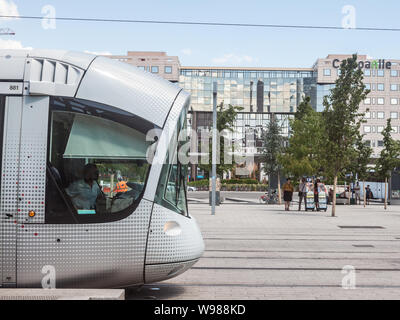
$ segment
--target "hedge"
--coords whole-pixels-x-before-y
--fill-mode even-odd
[[[230,180],[223,180],[221,184],[221,191],[268,191],[268,185],[259,183],[257,180],[251,179],[234,179]],[[208,191],[209,187],[209,179],[200,180],[188,182],[188,186],[193,186],[203,191]],[[239,181],[239,183],[236,182]]]

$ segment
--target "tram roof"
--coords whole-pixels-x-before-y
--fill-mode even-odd
[[[29,83],[28,89],[23,95],[44,95],[74,97],[110,105],[135,114],[157,125],[162,127],[177,96],[181,92],[181,88],[158,76],[139,69],[131,65],[104,57],[91,54],[71,51],[27,49],[17,50],[7,50],[0,50],[0,81],[24,81]]]

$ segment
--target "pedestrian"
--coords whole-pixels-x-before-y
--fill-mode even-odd
[[[290,178],[287,178],[287,179],[284,185],[283,184],[284,197],[285,207],[285,211],[289,211],[290,203],[292,200],[293,193],[294,189],[292,184]]]
[[[299,199],[299,204],[298,211],[301,211],[301,204],[304,199],[305,208],[306,206],[306,199],[307,189],[306,180],[303,176],[299,185],[299,195],[298,193]]]
[[[357,204],[357,198],[360,205],[361,204],[360,189],[359,182],[357,182],[353,189],[354,190],[355,200],[355,204]]]
[[[369,185],[368,184],[365,190],[366,194],[366,204],[368,205],[370,204],[370,200],[372,197],[372,192]]]
[[[319,184],[320,180],[318,179],[316,179],[314,183],[313,191],[314,195],[314,201],[316,210],[318,210],[319,206]]]
[[[328,204],[332,204],[333,202],[333,189],[331,188],[329,189],[328,198]]]

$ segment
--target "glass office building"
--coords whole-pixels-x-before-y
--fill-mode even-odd
[[[193,111],[212,111],[212,83],[217,81],[217,103],[225,102],[223,103],[244,107],[243,112],[258,113],[270,112],[279,113],[283,112],[287,113],[291,113],[295,112],[303,94],[310,95],[313,81],[315,77],[312,69],[272,70],[264,68],[256,69],[220,68],[207,68],[181,67],[179,82],[180,86],[191,93],[191,105]]]
[[[212,123],[213,83],[217,82],[217,104],[239,106],[243,108],[238,114],[234,126],[233,139],[241,148],[241,153],[253,153],[256,161],[253,170],[253,178],[255,171],[260,172],[260,158],[263,146],[262,139],[262,133],[271,118],[273,113],[281,127],[282,135],[289,137],[289,119],[293,118],[299,104],[305,96],[316,96],[316,83],[315,72],[310,68],[295,69],[245,68],[219,68],[181,67],[179,85],[191,94],[191,104],[189,120],[189,126],[197,131],[200,140],[202,130],[210,129]],[[196,166],[192,166],[192,171],[197,172]],[[257,178],[262,179],[259,174]],[[205,173],[200,173],[201,177]]]

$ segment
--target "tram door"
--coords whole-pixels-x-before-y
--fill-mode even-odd
[[[2,141],[0,205],[1,224],[0,228],[1,246],[0,255],[1,263],[2,287],[15,287],[17,283],[17,267],[18,237],[19,233],[24,232],[24,225],[31,223],[44,223],[45,173],[47,138],[48,108],[49,97],[11,96],[3,97]]]

